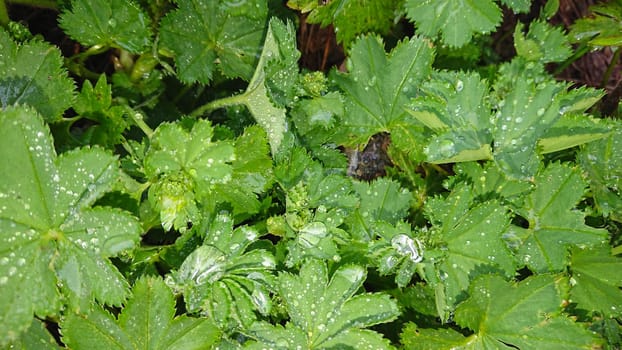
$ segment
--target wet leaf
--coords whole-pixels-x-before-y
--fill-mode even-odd
[[[118,159],[100,148],[86,148],[74,150],[57,157],[50,134],[41,117],[32,108],[7,108],[0,115],[0,157],[3,163],[14,165],[0,174],[0,289],[0,309],[4,310],[0,316],[4,341],[14,340],[30,324],[33,314],[43,317],[57,315],[62,303],[69,303],[68,311],[84,309],[96,299],[101,303],[120,305],[127,295],[128,284],[107,258],[131,250],[136,245],[141,230],[137,219],[122,210],[100,207],[90,208],[95,201],[110,190],[119,175]]]
[[[175,302],[173,294],[161,279],[150,277],[138,279],[133,288],[133,295],[128,301],[117,319],[107,311],[97,305],[87,314],[70,314],[61,320],[62,338],[63,342],[74,349],[89,349],[98,348],[131,350],[138,349],[204,349],[215,344],[220,340],[221,334],[212,321],[205,318],[193,318],[183,315],[175,317]]]
[[[366,278],[366,270],[356,265],[340,266],[329,279],[325,263],[318,260],[308,260],[300,269],[299,275],[285,273],[279,274],[278,289],[291,320],[284,328],[263,322],[257,322],[249,330],[250,335],[258,341],[250,349],[269,346],[281,349],[301,347],[308,348],[322,348],[345,347],[372,349],[391,349],[388,341],[382,338],[381,334],[363,328],[393,320],[399,313],[396,303],[386,295],[379,293],[369,293],[354,295]]]
[[[0,29],[0,80],[0,105],[3,109],[15,105],[30,105],[40,113],[46,121],[58,121],[65,110],[70,106],[74,96],[74,84],[69,78],[66,72],[62,67],[62,60],[60,51],[55,47],[43,42],[35,40],[19,45],[12,41],[4,29]]]
[[[509,215],[507,209],[500,205],[497,201],[491,200],[478,205],[473,204],[473,192],[468,186],[463,185],[454,189],[447,198],[434,198],[429,200],[426,206],[426,212],[434,226],[431,242],[426,244],[429,255],[438,257],[432,261],[438,277],[438,282],[443,288],[444,305],[451,310],[463,299],[471,283],[477,276],[494,272],[502,274],[508,277],[513,276],[516,266],[514,259],[504,240],[504,236],[509,225]]]
[[[522,243],[518,249],[519,256],[523,263],[535,272],[555,272],[562,271],[569,262],[568,251],[571,246],[587,247],[600,245],[606,241],[608,234],[606,230],[587,226],[585,222],[585,213],[574,208],[583,195],[587,184],[580,173],[579,169],[557,163],[553,163],[545,169],[540,171],[535,180],[535,190],[527,197],[524,206],[517,212],[529,222],[529,228],[511,227],[511,234],[521,239]]]
[[[264,315],[270,313],[271,303],[269,295],[274,283],[271,271],[275,269],[276,263],[271,253],[262,249],[246,251],[246,248],[258,238],[258,233],[254,229],[242,226],[233,230],[233,222],[228,215],[220,214],[207,226],[204,244],[193,251],[185,260],[179,269],[170,273],[165,281],[177,292],[183,294],[186,307],[190,312],[205,312],[221,329],[246,328],[256,320],[256,311]]]
[[[573,249],[570,263],[571,273],[570,283],[571,287],[570,294],[570,303],[577,303],[577,307],[588,312],[593,311],[601,314],[607,317],[619,317],[622,311],[622,292],[619,287],[622,286],[622,278],[618,272],[622,265],[622,260],[618,257],[612,256],[609,247],[601,247],[593,249]]]
[[[501,10],[497,4],[492,0],[488,0],[475,2],[464,0],[453,1],[453,0],[432,1],[422,0],[406,0],[406,6],[407,16],[410,20],[414,21],[419,31],[423,34],[430,37],[436,37],[439,33],[444,44],[454,47],[460,47],[470,41],[474,34],[482,33],[483,34],[492,32],[501,21],[502,15]]]
[[[170,12],[160,23],[161,47],[169,51],[174,55],[179,79],[184,82],[189,83],[197,82],[208,83],[212,80],[216,69],[231,78],[238,77],[249,80],[256,64],[266,26],[268,9],[265,1],[254,0],[238,2],[234,2],[222,0],[182,0],[177,2],[178,8]]]
[[[552,275],[543,275],[530,277],[518,283],[509,283],[499,276],[490,275],[477,278],[469,290],[470,298],[458,306],[455,317],[456,323],[475,331],[473,335],[466,337],[463,344],[473,349],[481,349],[496,348],[500,349],[523,348],[541,348],[562,347],[566,349],[590,349],[599,343],[592,333],[579,324],[572,321],[561,313],[562,294],[558,285],[561,280]],[[496,297],[505,294],[504,298]]]
[[[389,54],[385,53],[384,44],[378,36],[363,36],[353,43],[347,63],[348,73],[338,73],[331,76],[344,93],[345,103],[345,112],[343,122],[340,126],[338,141],[349,146],[365,145],[372,135],[382,132],[390,132],[394,126],[398,127],[405,115],[404,105],[417,93],[417,87],[424,78],[429,74],[433,56],[433,51],[425,40],[418,37],[401,41]]]
[[[149,190],[149,198],[152,204],[159,212],[162,225],[166,230],[173,228],[185,232],[188,222],[197,222],[201,217],[197,207],[206,201],[206,196],[210,194],[215,184],[227,183],[231,180],[232,168],[231,162],[235,160],[235,153],[233,145],[227,141],[212,141],[213,129],[210,122],[206,120],[199,120],[192,126],[191,130],[184,129],[181,124],[163,123],[155,131],[151,139],[151,145],[145,156],[144,166],[146,175],[153,184]]]
[[[63,11],[59,21],[60,25],[70,37],[86,46],[111,46],[121,48],[133,53],[140,53],[146,50],[151,43],[150,19],[137,4],[130,0],[111,0],[106,2],[90,0],[71,0],[71,10]]]

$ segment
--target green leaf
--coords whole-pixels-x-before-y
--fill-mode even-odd
[[[513,12],[518,13],[525,13],[529,12],[531,4],[531,0],[501,0],[501,2],[513,10]]]
[[[308,23],[319,23],[324,27],[333,24],[338,42],[348,48],[358,35],[372,32],[384,35],[387,34],[394,25],[395,19],[399,17],[400,9],[402,2],[401,0],[332,0],[314,7],[307,17]],[[308,8],[295,6],[291,0],[288,5],[307,13]]]
[[[434,137],[424,149],[429,162],[438,163],[487,159],[492,157],[489,145],[493,141],[489,126],[490,114],[490,109],[485,99],[488,87],[476,73],[451,72],[441,72],[435,74],[433,80],[426,82],[422,88],[424,95],[413,100],[408,112],[425,125],[436,132],[438,136]]]
[[[576,204],[582,199],[587,185],[578,168],[557,163],[553,163],[536,175],[535,181],[536,188],[526,199],[524,206],[517,210],[519,214],[528,221],[529,227],[525,229],[512,225],[510,236],[517,237],[522,240],[522,244],[518,250],[519,257],[525,265],[534,271],[541,272],[549,271],[554,272],[562,271],[569,262],[568,251],[569,247],[574,246],[584,247],[602,244],[608,238],[607,230],[590,227],[585,224],[585,214],[581,211],[575,209]]]
[[[231,180],[232,168],[231,163],[235,158],[233,145],[226,141],[212,141],[213,129],[210,122],[206,120],[197,120],[190,130],[186,130],[178,123],[162,123],[155,131],[151,139],[151,145],[145,156],[144,166],[146,175],[153,184],[149,190],[149,198],[152,204],[160,213],[161,223],[166,230],[173,228],[184,232],[188,222],[195,222],[201,217],[198,213],[197,205],[207,200],[205,196],[210,194],[215,184],[222,183],[227,183]]]
[[[359,181],[354,181],[353,186],[354,190],[360,197],[360,205],[358,209],[360,215],[366,218],[369,222],[376,221],[384,221],[394,224],[405,217],[410,206],[411,196],[410,192],[406,189],[401,187],[396,181],[386,178],[379,178],[370,183]]]
[[[126,350],[141,349],[163,350],[167,349],[205,349],[217,343],[222,335],[211,320],[203,318],[191,318],[185,315],[175,317],[175,302],[173,294],[160,278],[147,277],[137,280],[133,290],[133,295],[119,315],[117,320],[110,314],[97,305],[87,314],[70,314],[61,320],[62,337],[63,342],[74,349],[122,349]]]
[[[9,344],[8,349],[25,350],[33,349],[44,350],[61,350],[56,341],[46,329],[44,323],[35,318],[34,317],[31,324],[26,332],[22,333],[20,339]]]
[[[69,304],[69,311],[86,307],[96,299],[102,303],[120,305],[127,295],[127,283],[108,259],[134,247],[141,231],[138,221],[128,213],[109,208],[90,208],[96,200],[111,189],[119,174],[117,159],[102,149],[90,148],[75,150],[57,157],[52,144],[52,139],[42,119],[34,110],[22,107],[5,109],[0,115],[0,158],[4,164],[13,164],[0,174],[0,277],[0,321],[3,341],[13,341],[31,322],[33,313],[41,317],[57,315],[62,301]]]
[[[226,76],[231,78],[238,77],[247,80],[251,78],[261,47],[262,40],[265,32],[268,10],[266,1],[252,0],[238,3],[224,0],[177,0],[178,9],[172,11],[161,21],[160,30],[160,47],[171,51],[175,58],[177,69],[178,77],[182,82],[189,83],[197,82],[208,83],[212,80],[216,68]]]
[[[496,201],[488,201],[478,205],[473,205],[473,193],[469,186],[463,184],[453,190],[449,197],[442,199],[438,197],[429,200],[426,204],[426,212],[434,226],[431,242],[426,245],[428,253],[432,256],[436,256],[434,265],[444,290],[445,304],[451,309],[462,299],[473,279],[477,276],[495,271],[509,277],[514,276],[515,266],[514,260],[503,238],[509,225],[509,216],[507,210]]]
[[[610,130],[605,123],[598,119],[587,118],[583,116],[566,114],[559,119],[546,133],[538,142],[538,146],[543,154],[550,153],[569,148],[601,139],[609,135]]]
[[[267,190],[273,184],[272,163],[270,156],[270,151],[265,132],[259,126],[252,126],[245,129],[244,134],[235,141],[234,150],[236,157],[231,163],[232,169],[232,173],[231,180],[225,184],[216,184],[214,192],[218,194],[219,198],[230,203],[233,207],[233,214],[256,214],[260,209],[260,203],[257,196]]]
[[[62,67],[63,63],[60,52],[57,48],[46,43],[35,40],[19,45],[12,41],[4,29],[0,29],[0,73],[0,106],[4,109],[13,105],[29,105],[36,109],[48,122],[59,120],[62,114],[71,104],[73,99],[74,85],[67,75],[66,71]]]
[[[91,46],[109,46],[121,48],[132,53],[140,53],[145,51],[151,43],[150,19],[137,4],[130,0],[111,0],[106,2],[91,0],[72,0],[71,9],[63,12],[59,21],[60,25],[70,37],[84,45]]]
[[[275,258],[267,251],[262,249],[246,251],[247,247],[257,239],[258,235],[256,230],[244,226],[233,229],[233,222],[228,215],[217,215],[206,229],[207,233],[204,244],[193,251],[185,260],[178,270],[167,276],[166,283],[179,293],[184,294],[185,304],[190,312],[206,312],[221,329],[246,328],[256,320],[255,312],[267,315],[272,307],[269,294],[273,287],[273,279],[271,272],[276,266]]]
[[[573,249],[570,264],[571,274],[570,285],[571,283],[570,298],[570,303],[577,303],[577,308],[591,312],[596,312],[607,317],[619,317],[622,311],[622,292],[619,287],[622,286],[622,278],[618,272],[622,266],[622,260],[618,257],[612,256],[609,247],[600,247],[593,249]]]
[[[282,141],[287,128],[286,115],[286,110],[283,106],[292,101],[294,85],[298,78],[298,70],[297,61],[300,55],[296,48],[295,30],[290,22],[286,24],[275,18],[270,20],[262,52],[254,74],[244,94],[239,97],[250,111],[259,125],[263,127],[267,134],[273,155],[277,152]]]
[[[91,126],[85,133],[85,142],[111,147],[122,142],[123,138],[121,134],[129,128],[129,124],[123,117],[127,110],[124,106],[112,106],[112,91],[111,86],[107,84],[106,75],[101,74],[94,88],[90,81],[86,80],[82,86],[82,90],[78,95],[73,106],[74,110],[81,117],[96,122],[96,125]]]
[[[363,328],[393,320],[399,313],[396,303],[386,295],[378,293],[369,293],[353,296],[362,285],[366,276],[366,270],[356,265],[340,266],[329,279],[325,263],[318,260],[308,260],[300,269],[299,275],[285,273],[279,274],[279,292],[285,303],[285,307],[290,317],[285,329],[263,322],[255,323],[249,331],[251,336],[258,340],[257,344],[266,347],[287,348],[361,348],[387,349],[391,346],[380,334]],[[289,338],[281,338],[284,332]]]
[[[578,324],[561,314],[560,306],[564,297],[560,292],[560,279],[553,276],[544,274],[530,277],[518,283],[509,283],[499,276],[491,275],[483,276],[475,280],[469,291],[470,297],[456,308],[455,322],[476,332],[464,339],[463,346],[470,349],[541,349],[552,348],[575,349],[589,349],[599,345],[593,334]]]
[[[605,216],[622,223],[622,196],[620,190],[622,186],[622,126],[619,122],[611,122],[612,133],[607,138],[585,145],[578,154],[578,160],[583,170],[587,172],[590,185],[590,189],[595,202],[595,208]]]
[[[336,73],[332,77],[344,92],[345,104],[345,113],[338,138],[339,142],[352,146],[366,143],[372,135],[382,132],[391,132],[393,127],[399,127],[405,114],[403,107],[417,92],[417,87],[420,83],[430,72],[433,55],[433,50],[425,40],[417,37],[399,42],[387,57],[385,53],[381,39],[375,36],[365,36],[358,39],[352,46],[347,63],[349,74]]]
[[[457,331],[450,328],[444,328],[432,329],[422,328],[413,323],[407,323],[400,336],[401,342],[406,350],[430,350],[453,349],[460,348],[465,343],[465,339],[464,335]]]
[[[460,47],[469,42],[474,34],[484,34],[492,32],[501,21],[502,17],[501,9],[491,0],[478,1],[460,0],[440,0],[436,1],[422,0],[406,0],[407,17],[416,24],[418,32],[429,37],[435,37],[440,33],[444,44],[454,47]]]
[[[529,32],[525,35],[522,34],[523,25],[519,22],[516,26],[514,34],[514,43],[518,55],[523,57],[530,61],[538,61],[542,63],[561,62],[568,58],[573,54],[567,38],[559,27],[553,27],[546,22],[536,21],[529,23]]]
[[[592,46],[622,46],[622,4],[618,1],[611,2],[590,6],[591,16],[587,16],[580,18],[572,24],[569,35],[576,42],[586,42]]]

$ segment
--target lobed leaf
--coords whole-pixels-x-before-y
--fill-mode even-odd
[[[97,305],[87,314],[70,314],[61,320],[62,338],[63,342],[74,349],[87,349],[98,348],[131,350],[140,348],[153,350],[176,349],[204,349],[214,345],[220,340],[221,334],[212,321],[204,318],[191,318],[185,315],[175,317],[175,301],[172,293],[160,278],[146,277],[137,280],[133,290],[133,295],[119,315],[117,319]]]
[[[444,44],[454,47],[460,47],[469,42],[474,34],[483,34],[492,32],[501,21],[502,15],[501,10],[495,2],[491,0],[480,1],[460,0],[443,0],[439,1],[421,0],[406,0],[407,17],[415,23],[419,32],[430,37],[435,37],[440,33]]]
[[[50,122],[59,120],[65,110],[71,105],[74,95],[74,85],[63,68],[63,63],[60,52],[57,48],[46,43],[35,40],[19,45],[13,42],[5,30],[0,28],[0,106],[4,109],[10,106],[19,105],[30,105],[39,112],[45,120]]]
[[[222,0],[215,1],[209,0],[181,0],[177,2],[178,8],[172,11],[160,22],[160,46],[174,54],[178,77],[182,82],[189,83],[197,82],[208,83],[212,80],[216,69],[226,76],[231,78],[239,77],[248,81],[251,77],[261,48],[261,44],[265,31],[268,11],[267,2],[258,0],[243,1],[238,3]]]
[[[570,302],[576,302],[578,308],[591,312],[599,313],[607,317],[618,317],[622,311],[622,292],[619,287],[622,286],[622,279],[617,271],[622,265],[620,258],[611,255],[610,249],[606,247],[599,247],[591,249],[573,249],[570,263],[571,273],[570,286],[571,284],[570,297]]]
[[[92,0],[71,0],[71,9],[63,12],[59,20],[59,24],[69,36],[86,46],[109,46],[121,48],[132,53],[143,53],[151,43],[150,19],[138,5],[130,0],[112,0],[103,2]]]
[[[433,55],[433,51],[425,40],[417,37],[400,42],[387,57],[384,50],[382,41],[377,36],[365,36],[358,39],[352,46],[347,63],[349,74],[338,73],[332,76],[344,93],[345,103],[345,111],[343,123],[340,127],[340,133],[337,137],[339,142],[352,146],[366,143],[372,135],[382,132],[391,132],[392,127],[400,123],[405,113],[403,106],[407,103],[409,98],[415,96],[418,84],[429,74]]]
[[[483,276],[475,280],[469,290],[470,297],[456,308],[455,322],[474,331],[473,335],[465,337],[463,345],[473,349],[504,348],[541,348],[562,347],[566,349],[588,349],[599,344],[593,334],[561,313],[559,306],[564,296],[560,294],[559,279],[554,276],[544,274],[537,276],[533,276],[514,284],[509,283],[499,276],[491,275]],[[506,297],[499,298],[499,294]]]
[[[103,303],[119,305],[127,296],[127,283],[107,258],[134,248],[141,230],[138,221],[128,213],[109,208],[89,208],[93,203],[112,187],[118,176],[118,160],[113,156],[99,148],[88,148],[72,151],[57,157],[52,144],[52,139],[40,115],[30,108],[6,108],[0,115],[0,157],[4,163],[15,165],[0,174],[0,277],[0,309],[5,310],[0,317],[4,341],[12,341],[30,324],[33,313],[41,317],[57,315],[62,301],[68,303],[71,311],[86,307],[96,298]]]
[[[513,226],[510,234],[522,240],[522,244],[518,250],[519,257],[525,265],[534,271],[541,272],[555,272],[562,271],[568,263],[568,249],[572,246],[596,246],[602,244],[608,237],[606,230],[587,226],[584,222],[585,215],[582,211],[576,210],[575,206],[583,196],[587,184],[580,173],[579,169],[557,163],[553,163],[538,173],[535,179],[536,188],[526,199],[524,206],[517,212],[529,222],[529,227],[525,229]]]

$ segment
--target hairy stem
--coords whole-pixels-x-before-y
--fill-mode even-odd
[[[197,118],[206,113],[217,109],[246,103],[246,94],[236,95],[215,100],[208,103],[199,107],[189,114],[192,118]]]

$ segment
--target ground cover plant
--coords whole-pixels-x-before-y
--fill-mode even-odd
[[[619,118],[619,87],[609,84],[619,72],[622,1],[597,3],[567,29],[557,19],[565,1],[290,0],[286,2],[261,0],[22,0],[0,4],[0,348],[22,349],[619,349],[622,345],[622,237],[622,130]],[[599,87],[563,80],[561,72],[592,51],[611,54]],[[334,29],[334,39],[323,41],[318,70],[302,66],[312,38],[301,36],[310,25],[319,32]],[[505,41],[503,54],[494,48]],[[28,17],[34,11],[47,17]]]

